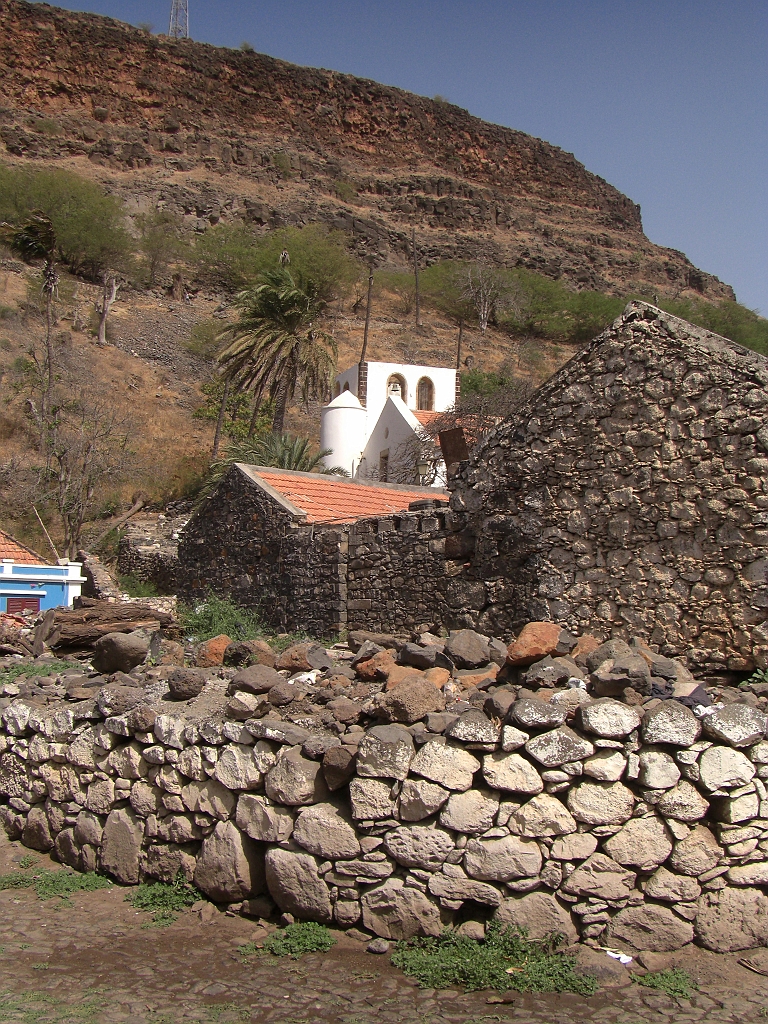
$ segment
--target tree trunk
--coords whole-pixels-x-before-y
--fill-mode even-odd
[[[419,268],[416,241],[415,226],[412,230],[412,237],[413,255],[415,282],[415,296],[416,324],[418,327],[422,326],[421,313],[420,294]]]
[[[106,329],[107,319],[112,306],[116,299],[119,286],[115,277],[107,278],[105,275],[102,302],[100,306],[97,303],[97,310],[100,315],[97,340],[99,345],[106,345]]]
[[[280,382],[277,393],[275,397],[275,408],[272,425],[272,432],[278,435],[282,436],[284,430],[284,426],[287,404],[287,395],[288,389],[287,382],[283,380]]]
[[[463,319],[459,319],[459,330],[457,350],[456,368],[459,372],[461,365],[462,343],[463,339],[463,333],[464,323]]]
[[[216,459],[218,455],[225,416],[231,388],[231,379],[226,377],[219,411],[218,414],[213,442],[212,459]]]
[[[363,345],[360,358],[360,365],[365,362],[367,351],[368,339],[371,311],[373,279],[374,279],[373,268],[371,264],[369,271],[366,310]]]
[[[264,388],[261,387],[256,395],[254,407],[248,430],[248,439],[252,438],[255,432],[261,408]]]

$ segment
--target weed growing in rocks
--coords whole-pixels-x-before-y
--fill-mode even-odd
[[[417,979],[421,987],[441,989],[460,984],[467,992],[491,988],[501,991],[512,990],[523,992],[572,992],[583,995],[592,995],[597,989],[596,979],[588,974],[576,974],[574,959],[556,952],[562,937],[553,936],[541,941],[528,940],[525,933],[492,924],[483,940],[476,940],[447,931],[438,937],[419,937],[398,943],[391,962],[406,974]]]
[[[693,980],[686,970],[679,968],[672,968],[654,972],[649,972],[638,979],[641,985],[661,991],[674,998],[689,999],[698,987],[697,983]]]
[[[36,858],[30,855],[24,855],[19,861],[19,867],[22,869],[27,869],[35,865],[36,861]]]
[[[0,687],[12,683],[19,677],[26,676],[47,676],[58,673],[73,667],[73,662],[57,660],[43,664],[35,663],[24,663],[11,666],[0,672]]]
[[[140,884],[134,892],[126,896],[126,900],[135,908],[152,914],[152,923],[143,927],[164,927],[173,923],[177,918],[179,912],[205,897],[179,872],[173,883],[156,882]]]
[[[328,952],[337,941],[326,927],[315,922],[301,922],[289,925],[266,939],[263,945],[264,949],[276,956],[298,959],[306,953],[315,952]]]
[[[15,872],[0,876],[0,889],[9,889],[34,888],[39,899],[46,900],[58,897],[66,900],[71,894],[81,891],[90,891],[110,887],[112,883],[107,879],[94,873],[77,874],[66,871],[49,871],[45,870],[34,874]]]
[[[243,609],[226,599],[210,594],[203,603],[192,608],[180,608],[180,620],[187,636],[194,636],[196,640],[204,641],[223,634],[227,635],[234,641],[239,641],[255,639],[264,635],[264,629],[257,612],[251,609]]]

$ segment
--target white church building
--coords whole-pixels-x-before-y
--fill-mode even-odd
[[[419,483],[420,479],[402,480],[407,443],[430,418],[451,408],[458,398],[459,377],[454,368],[369,361],[354,366],[336,376],[333,401],[321,410],[321,447],[332,451],[324,460],[326,467],[341,466],[354,478]],[[439,473],[434,486],[444,486],[443,473]]]

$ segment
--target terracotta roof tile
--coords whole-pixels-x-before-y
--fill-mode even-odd
[[[12,559],[19,564],[26,565],[46,565],[50,563],[35,552],[18,542],[8,534],[0,529],[0,560],[5,559]]]
[[[442,414],[438,412],[425,410],[410,410],[421,425],[425,426],[431,422],[436,417]]]
[[[399,490],[390,486],[357,483],[352,481],[316,474],[287,473],[263,467],[254,467],[254,472],[294,505],[306,513],[308,523],[330,522],[350,523],[364,517],[385,515],[406,511],[412,502],[425,499],[447,498],[434,488]]]

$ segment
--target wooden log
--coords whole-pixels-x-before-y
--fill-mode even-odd
[[[162,629],[171,636],[179,633],[178,622],[172,614],[158,610],[146,604],[116,603],[90,598],[80,598],[73,609],[58,608],[52,619],[46,615],[38,627],[35,638],[41,642],[47,639],[50,647],[81,646],[90,646],[102,636],[114,632],[132,632],[138,629],[153,631]]]

